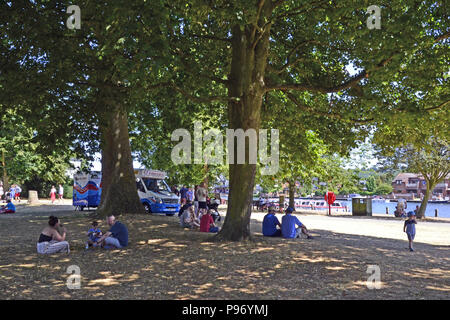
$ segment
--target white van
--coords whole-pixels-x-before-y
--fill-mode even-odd
[[[139,197],[147,213],[164,213],[167,215],[173,215],[180,210],[180,201],[178,196],[173,193],[165,181],[167,176],[165,172],[157,170],[141,169],[135,169],[136,181],[137,188]]]
[[[135,169],[136,183],[139,197],[147,213],[164,213],[167,215],[173,215],[179,211],[180,207],[180,202],[178,197],[170,189],[165,180],[167,176],[165,172],[157,170],[139,169]],[[97,207],[100,203],[102,189],[101,180],[102,176],[101,172],[92,172],[90,173],[79,173],[74,175],[73,204],[76,208],[82,210],[86,207]]]

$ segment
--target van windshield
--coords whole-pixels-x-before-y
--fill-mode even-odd
[[[142,178],[142,180],[144,183],[148,191],[155,191],[160,192],[162,191],[171,192],[170,188],[168,186],[165,182],[164,180],[148,178]]]

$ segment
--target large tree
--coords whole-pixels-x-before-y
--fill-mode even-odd
[[[101,205],[98,212],[104,215],[112,212],[125,213],[144,213],[137,194],[129,139],[128,116],[158,77],[158,56],[164,56],[164,45],[161,40],[161,31],[167,11],[163,4],[153,2],[150,6],[137,2],[123,7],[122,1],[97,2],[81,0],[78,4],[81,9],[81,28],[72,30],[66,26],[68,2],[58,1],[15,1],[1,3],[2,19],[2,47],[5,51],[5,62],[12,62],[12,67],[2,74],[2,93],[9,106],[21,112],[33,109],[31,122],[41,122],[40,113],[48,117],[48,121],[40,124],[39,136],[45,136],[50,132],[59,132],[54,135],[55,143],[76,147],[89,153],[101,150],[103,186]],[[144,14],[152,26],[144,26],[141,19]],[[60,137],[72,137],[70,142]],[[43,138],[43,144],[49,140]]]
[[[28,65],[33,65],[39,56],[38,47],[46,53],[38,68],[46,71],[40,76],[49,81],[48,88],[60,88],[50,92],[52,97],[83,97],[78,105],[86,106],[98,123],[98,133],[101,146],[106,190],[103,197],[105,205],[139,211],[138,200],[131,191],[135,188],[131,171],[131,154],[128,142],[127,118],[148,90],[170,87],[175,92],[196,103],[221,102],[227,108],[229,129],[260,130],[264,97],[275,94],[281,94],[298,106],[298,112],[309,114],[319,113],[347,127],[352,122],[381,124],[385,113],[400,107],[396,103],[401,88],[391,81],[395,74],[412,74],[408,81],[414,83],[421,75],[409,73],[420,63],[425,63],[432,76],[442,69],[443,44],[449,36],[444,6],[441,1],[421,1],[409,0],[396,3],[381,1],[382,29],[369,29],[366,24],[369,2],[289,0],[193,1],[130,2],[125,8],[119,1],[100,2],[82,1],[82,30],[67,30],[61,21],[66,21],[65,6],[56,1],[13,2],[3,5],[7,20],[16,22],[9,27],[8,39],[16,40],[14,48],[25,47],[31,52]],[[243,164],[229,164],[230,198],[226,220],[218,238],[241,240],[250,237],[249,226],[256,165],[247,162]],[[317,105],[314,101],[330,97],[330,103]],[[391,95],[384,95],[384,87],[389,87]],[[352,66],[356,73],[347,71]]]
[[[450,173],[450,145],[448,139],[444,139],[433,137],[427,139],[424,143],[419,146],[411,144],[396,149],[394,154],[390,155],[384,159],[384,164],[393,167],[399,168],[405,171],[420,174],[426,182],[426,188],[417,217],[421,218],[425,217],[425,212],[430,196],[436,185],[448,177]]]
[[[395,98],[382,96],[380,89],[384,82],[388,83],[398,70],[406,73],[417,67],[414,60],[425,61],[431,70],[442,69],[439,60],[444,53],[439,45],[448,38],[448,30],[443,3],[434,1],[423,1],[381,2],[382,30],[368,29],[366,22],[369,15],[365,13],[370,2],[338,1],[281,1],[256,0],[235,2],[223,1],[171,1],[171,17],[176,23],[169,36],[173,59],[174,89],[187,98],[215,101],[220,100],[228,104],[228,127],[260,130],[264,96],[282,93],[298,107],[298,112],[312,115],[319,113],[344,125],[352,125],[348,121],[378,124],[384,113],[396,108]],[[226,219],[218,238],[240,240],[250,237],[249,223],[256,164],[230,164],[230,199]],[[328,105],[316,104],[315,99],[333,94]],[[347,71],[351,65],[357,71],[352,74]],[[227,95],[223,97],[221,88],[226,88]]]

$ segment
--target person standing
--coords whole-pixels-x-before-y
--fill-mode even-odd
[[[180,195],[180,193],[176,185],[174,185],[171,190],[172,190],[172,191],[178,198]]]
[[[415,214],[413,211],[409,211],[411,212],[408,212],[408,219],[405,221],[403,231],[406,232],[408,238],[409,244],[409,249],[411,252],[414,251],[413,246],[413,241],[415,237],[416,231],[415,226],[417,223],[415,219]]]
[[[52,204],[53,204],[56,198],[56,190],[54,186],[53,185],[50,192],[50,196]]]
[[[198,185],[195,185],[194,188],[194,205],[195,215],[198,216],[198,212],[199,206],[197,192],[198,189]]]
[[[3,185],[0,185],[0,202],[2,199],[4,194]]]
[[[206,200],[207,196],[207,190],[203,181],[199,186],[196,193],[198,199],[199,205],[198,204],[199,210],[198,218],[200,218],[202,214],[203,214],[206,212],[207,208]]]
[[[59,201],[61,202],[63,201],[64,189],[62,185],[60,183],[59,185],[59,191],[58,193],[59,197]]]
[[[18,199],[19,203],[21,199],[20,198],[21,192],[22,190],[19,185],[16,185],[15,190],[15,195],[17,201]]]
[[[188,189],[186,188],[186,184],[185,186],[184,184],[180,190],[181,205],[182,205],[186,204],[187,200],[186,196],[187,194]]]
[[[12,184],[9,191],[10,197],[11,200],[15,200],[15,186],[13,185]]]

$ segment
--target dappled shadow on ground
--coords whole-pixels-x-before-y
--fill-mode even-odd
[[[253,240],[241,243],[212,241],[214,235],[179,228],[177,217],[139,215],[118,218],[128,226],[130,233],[130,246],[125,250],[84,250],[85,235],[90,226],[90,218],[79,216],[68,216],[62,219],[69,232],[68,239],[71,245],[71,253],[48,256],[37,255],[35,245],[40,232],[46,223],[46,219],[39,217],[5,218],[0,220],[0,230],[2,237],[0,244],[0,273],[1,299],[182,299],[390,299],[416,299],[425,298],[448,299],[450,292],[450,247],[416,244],[416,252],[408,252],[406,241],[335,233],[322,230],[312,230],[317,237],[312,240],[301,239],[289,240],[261,237],[261,224],[252,220]],[[366,288],[367,266],[376,264],[380,267],[382,288],[378,290]],[[71,265],[78,265],[81,271],[81,289],[67,289],[66,282],[68,276],[67,267]],[[106,222],[100,221],[100,229],[107,231]]]

